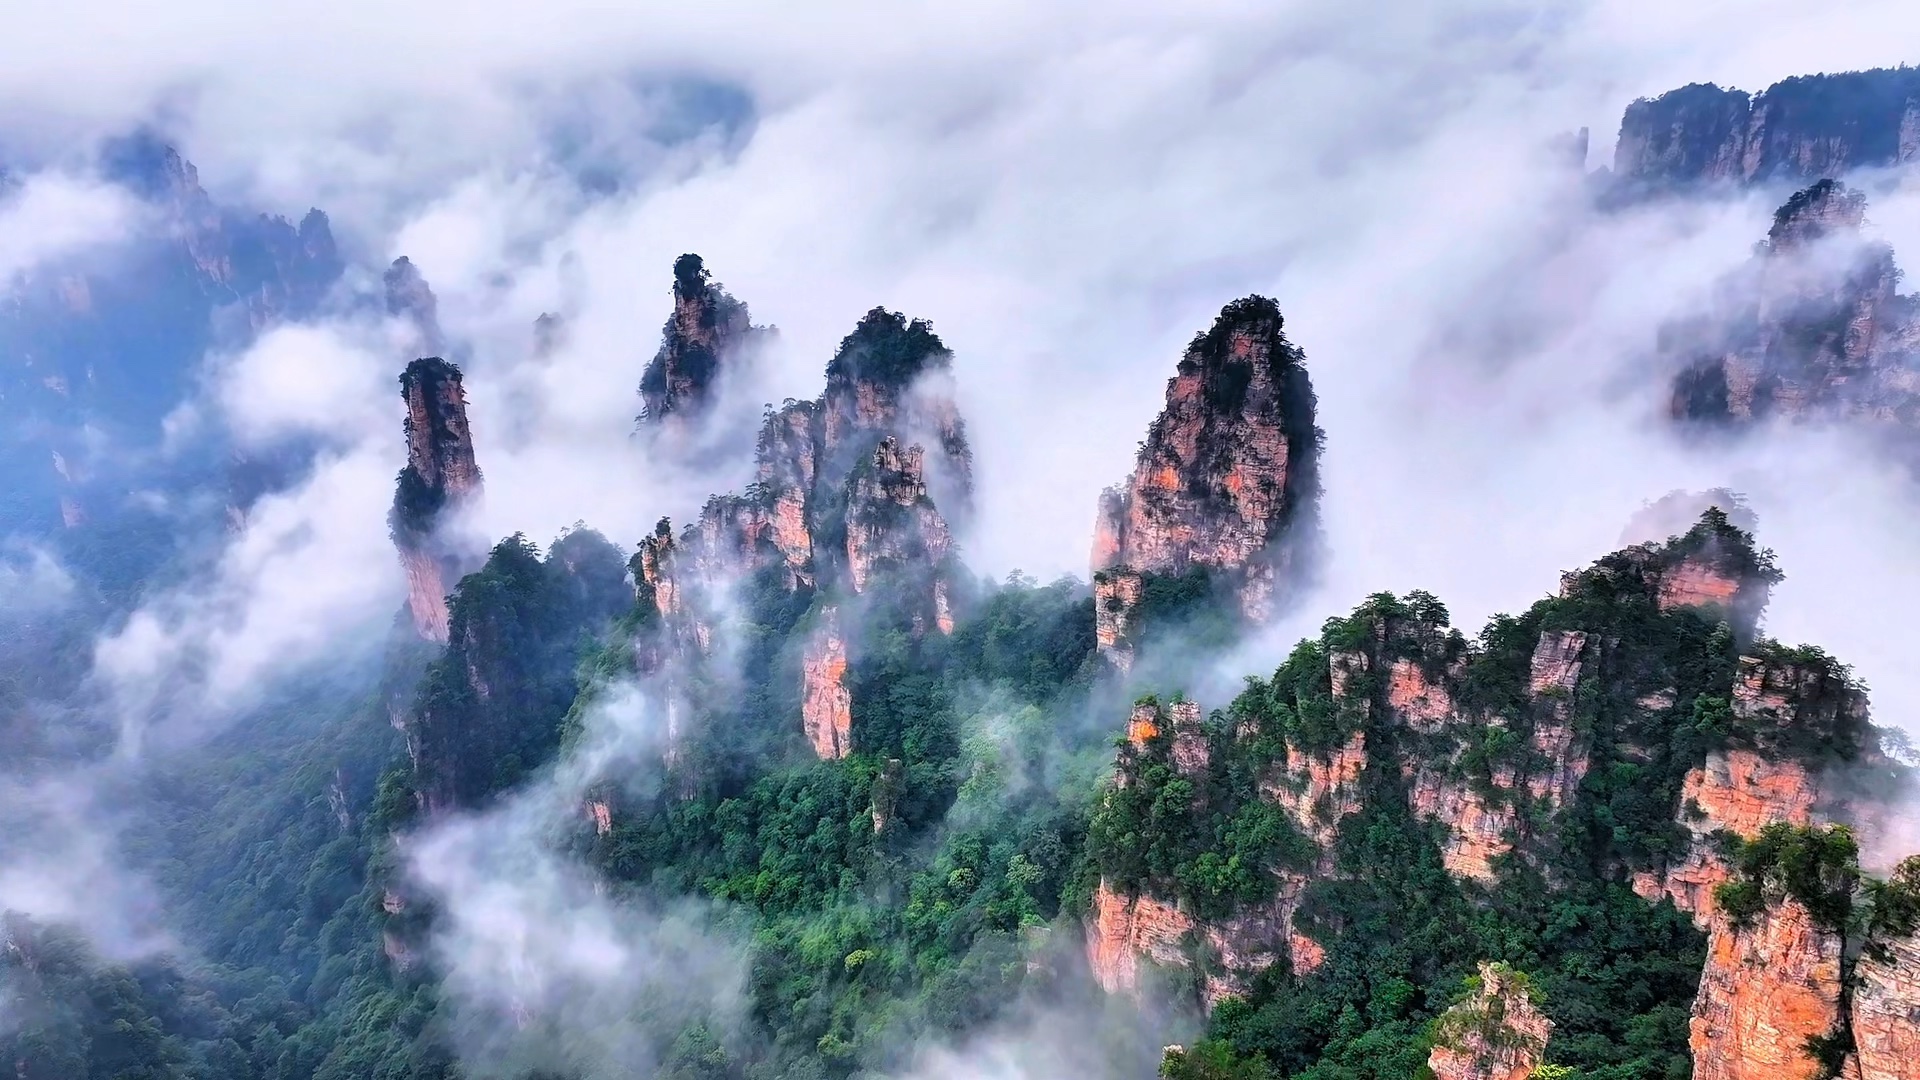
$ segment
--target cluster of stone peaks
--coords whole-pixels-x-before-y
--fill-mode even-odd
[[[812,748],[823,758],[839,758],[852,750],[849,629],[868,596],[885,582],[891,602],[906,604],[917,632],[951,633],[955,546],[950,522],[965,516],[971,501],[971,456],[952,391],[951,356],[927,323],[877,307],[862,318],[828,364],[825,390],[817,401],[789,401],[766,412],[756,444],[756,480],[745,492],[711,497],[696,521],[677,534],[665,520],[641,545],[633,566],[642,601],[655,607],[683,656],[699,656],[712,648],[715,624],[740,591],[766,587],[807,602],[810,609],[800,676],[803,729]]]
[[[673,310],[663,329],[661,346],[643,373],[639,391],[643,403],[640,422],[658,424],[673,418],[689,418],[709,407],[725,368],[744,355],[744,351],[770,330],[752,325],[748,308],[715,283],[699,254],[682,254],[673,266]]]
[[[1194,702],[1136,705],[1107,800],[1152,800],[1159,818],[1170,786],[1136,794],[1154,776],[1179,778],[1198,815],[1232,813],[1221,801],[1234,769],[1260,767],[1252,796],[1274,805],[1305,847],[1273,868],[1268,899],[1209,913],[1183,883],[1142,874],[1126,851],[1106,850],[1086,932],[1089,966],[1109,991],[1136,991],[1144,962],[1193,971],[1208,1003],[1247,992],[1267,969],[1281,963],[1298,976],[1321,967],[1341,928],[1304,917],[1302,902],[1310,883],[1341,873],[1334,854],[1343,823],[1390,793],[1435,830],[1441,865],[1468,888],[1490,888],[1523,865],[1552,877],[1556,852],[1579,835],[1561,827],[1587,794],[1586,777],[1624,766],[1675,777],[1667,805],[1678,846],[1610,856],[1621,882],[1650,902],[1671,901],[1708,934],[1707,960],[1690,1020],[1695,1077],[1729,1080],[1832,1075],[1827,1058],[1849,1050],[1846,1077],[1911,1077],[1920,994],[1920,942],[1910,924],[1862,942],[1774,877],[1761,880],[1740,911],[1723,910],[1721,899],[1767,844],[1796,844],[1794,830],[1844,824],[1875,830],[1887,812],[1886,766],[1860,690],[1828,656],[1760,639],[1754,625],[1778,571],[1710,492],[1711,502],[1686,534],[1638,544],[1565,576],[1560,594],[1469,644],[1431,596],[1374,597],[1349,619],[1336,621],[1227,713],[1205,718]],[[1475,991],[1438,1021],[1431,1070],[1439,1078],[1528,1077],[1544,1058],[1552,1028],[1513,973],[1484,965]],[[1660,642],[1697,641],[1734,658],[1707,682],[1688,675]],[[1651,507],[1629,530],[1638,532],[1697,496],[1673,496]],[[1861,954],[1851,984],[1872,989],[1848,1002],[1846,969]],[[1727,837],[1760,845],[1735,856]],[[1495,741],[1515,749],[1490,756]]]
[[[1865,196],[1833,180],[1823,180],[1793,195],[1778,211],[1767,238],[1749,265],[1721,284],[1709,311],[1663,330],[1663,346],[1680,369],[1673,388],[1672,410],[1678,420],[1738,427],[1771,418],[1792,421],[1841,421],[1866,427],[1897,446],[1902,455],[1919,462],[1920,442],[1920,302],[1896,292],[1898,276],[1891,247],[1864,234]]]
[[[1167,387],[1165,407],[1151,425],[1129,480],[1102,493],[1091,557],[1097,596],[1098,640],[1102,653],[1124,670],[1132,660],[1135,618],[1147,575],[1178,575],[1198,570],[1217,576],[1247,619],[1264,620],[1280,608],[1305,573],[1317,536],[1319,430],[1315,423],[1316,399],[1299,350],[1286,339],[1277,304],[1257,295],[1227,304],[1212,327],[1191,342]]]

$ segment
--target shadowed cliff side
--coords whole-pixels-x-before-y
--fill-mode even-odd
[[[1630,104],[1625,111],[1614,159],[1615,177],[1631,190],[1641,191],[1692,184],[1750,184],[1774,181],[1800,183],[1841,176],[1855,169],[1901,166],[1920,161],[1920,69],[1902,68],[1795,77],[1779,82],[1757,96],[1708,84],[1694,84]]]
[[[1735,429],[1770,420],[1848,425],[1879,437],[1910,464],[1920,463],[1920,303],[1895,291],[1899,276],[1891,247],[1864,234],[1866,197],[1834,181],[1823,180],[1793,195],[1777,212],[1768,236],[1749,265],[1721,284],[1707,313],[1662,329],[1661,346],[1680,369],[1672,393],[1672,415],[1699,430]]]

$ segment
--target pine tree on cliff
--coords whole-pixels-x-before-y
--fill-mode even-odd
[[[770,328],[753,326],[747,305],[728,294],[712,277],[698,254],[683,254],[674,262],[673,311],[663,328],[661,346],[645,370],[638,390],[644,404],[638,419],[640,424],[661,423],[671,416],[686,418],[699,414],[711,405],[717,384],[729,362],[756,339],[770,333]]]

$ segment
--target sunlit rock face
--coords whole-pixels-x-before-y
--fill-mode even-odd
[[[1317,531],[1319,430],[1315,427],[1316,402],[1300,351],[1285,338],[1281,313],[1272,301],[1256,295],[1227,305],[1213,326],[1190,344],[1167,388],[1165,407],[1150,427],[1129,480],[1101,495],[1091,561],[1097,585],[1110,581],[1099,605],[1103,654],[1124,668],[1132,657],[1125,633],[1139,599],[1125,582],[1130,574],[1180,574],[1195,566],[1222,574],[1245,618],[1263,621],[1282,608],[1303,580]]]
[[[1808,1051],[1809,1040],[1833,1035],[1841,1020],[1843,939],[1839,933],[1818,925],[1805,906],[1788,896],[1772,902],[1748,924],[1736,927],[1722,912],[1713,914],[1709,934],[1709,955],[1689,1025],[1696,1080],[1814,1080],[1829,1073]]]
[[[1757,746],[1713,749],[1703,765],[1689,771],[1684,782],[1678,820],[1690,842],[1661,869],[1636,873],[1631,882],[1636,892],[1650,899],[1669,898],[1704,927],[1711,923],[1713,889],[1730,878],[1730,870],[1716,838],[1722,832],[1750,841],[1770,824],[1809,825],[1831,823],[1838,812],[1857,813],[1861,808],[1848,805],[1834,778],[1817,774],[1779,746],[1791,742],[1841,746],[1853,741],[1867,725],[1867,702],[1857,689],[1844,685],[1823,665],[1771,654],[1741,657],[1731,697],[1733,717],[1749,730],[1765,733]]]
[[[1892,445],[1909,464],[1920,462],[1920,310],[1910,297],[1897,294],[1899,277],[1891,247],[1864,234],[1865,195],[1827,179],[1794,194],[1778,211],[1766,241],[1749,264],[1721,283],[1707,311],[1662,329],[1662,347],[1677,370],[1670,405],[1674,417],[1696,431],[1735,430],[1769,420],[1847,425]]]
[[[1474,993],[1442,1014],[1434,1027],[1434,1046],[1427,1064],[1436,1080],[1528,1080],[1543,1061],[1553,1024],[1534,1002],[1526,979],[1503,966],[1481,963]]]
[[[808,742],[818,757],[826,761],[845,757],[851,750],[852,700],[847,681],[849,664],[847,643],[840,627],[838,609],[828,607],[821,612],[819,621],[807,639],[802,666],[802,723]]]
[[[728,368],[749,358],[748,350],[765,339],[771,331],[753,326],[747,305],[735,299],[713,280],[700,255],[684,253],[673,265],[673,310],[663,329],[660,348],[643,373],[639,391],[643,404],[640,420],[643,425],[658,425],[673,421],[691,421],[710,408]]]
[[[1920,72],[1904,68],[1797,77],[1780,82],[1757,96],[1708,84],[1695,84],[1630,104],[1624,114],[1614,160],[1614,173],[1621,182],[1647,189],[1692,184],[1806,183],[1865,168],[1900,167],[1920,160]]]
[[[463,567],[462,555],[441,533],[442,524],[479,495],[482,481],[467,420],[462,375],[457,366],[436,357],[411,362],[399,379],[407,410],[405,425],[409,460],[399,476],[389,525],[409,581],[409,609],[420,636],[439,643],[448,640],[447,595]]]

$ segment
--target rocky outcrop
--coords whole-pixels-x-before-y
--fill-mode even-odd
[[[1469,982],[1469,995],[1442,1014],[1434,1024],[1434,1046],[1427,1064],[1436,1080],[1527,1080],[1542,1062],[1553,1024],[1533,1001],[1530,980],[1504,965],[1481,963],[1477,977]]]
[[[1730,871],[1714,836],[1722,831],[1750,840],[1768,825],[1781,822],[1796,825],[1810,825],[1819,795],[1813,779],[1802,765],[1791,760],[1773,761],[1752,750],[1731,749],[1711,751],[1704,766],[1689,771],[1683,783],[1680,821],[1691,840],[1680,857],[1661,872],[1643,871],[1634,875],[1634,891],[1651,900],[1667,897],[1704,927],[1712,914],[1712,890],[1729,879]]]
[[[1635,191],[1699,183],[1748,184],[1773,181],[1802,183],[1841,176],[1856,169],[1905,165],[1920,159],[1920,71],[1904,68],[1790,78],[1756,96],[1708,84],[1695,84],[1627,106],[1613,162],[1615,177]]]
[[[386,312],[408,326],[409,334],[404,351],[415,356],[439,356],[446,352],[446,344],[438,320],[436,296],[415,264],[405,255],[395,259],[383,275]]]
[[[643,424],[695,417],[710,405],[725,369],[771,331],[752,325],[748,308],[713,281],[700,256],[684,253],[674,262],[673,311],[663,329],[661,346],[643,373],[639,392],[644,404],[639,419]]]
[[[1141,573],[1128,567],[1121,566],[1094,572],[1092,585],[1095,602],[1096,645],[1100,653],[1124,675],[1132,668],[1135,652],[1135,626],[1145,583]]]
[[[1870,753],[1866,697],[1829,658],[1770,648],[1760,654],[1741,657],[1730,695],[1731,715],[1747,743],[1710,750],[1704,764],[1689,771],[1683,783],[1677,819],[1691,840],[1665,867],[1635,873],[1632,883],[1635,891],[1650,899],[1667,897],[1704,927],[1711,923],[1713,890],[1731,875],[1716,834],[1725,833],[1750,841],[1773,823],[1800,826],[1832,823],[1841,812],[1850,812],[1833,778],[1809,768],[1800,756],[1810,749],[1842,762]]]
[[[855,471],[848,489],[846,516],[846,546],[849,581],[855,593],[865,591],[878,570],[911,566],[931,571],[935,575],[932,586],[940,632],[951,633],[953,623],[946,604],[945,565],[953,547],[951,532],[927,491],[923,450],[918,444],[902,448],[893,436],[882,439],[868,464]]]
[[[1725,914],[1715,913],[1709,940],[1709,955],[1689,1025],[1696,1080],[1814,1080],[1828,1074],[1826,1067],[1808,1052],[1809,1040],[1833,1037],[1841,1023],[1843,941],[1839,933],[1818,925],[1806,907],[1793,897],[1778,897],[1748,924],[1734,925]]]
[[[399,379],[407,410],[405,425],[409,459],[399,475],[389,525],[409,581],[409,606],[417,632],[436,642],[448,641],[447,593],[471,557],[441,529],[446,521],[480,495],[482,480],[466,415],[466,402],[460,369],[443,359],[431,358],[413,361]]]
[[[1920,459],[1920,305],[1896,293],[1898,275],[1891,247],[1862,234],[1865,197],[1827,179],[1796,194],[1778,211],[1768,238],[1749,265],[1721,283],[1706,312],[1663,329],[1661,342],[1677,369],[1671,408],[1676,419],[1703,429],[1741,427],[1768,420],[1850,424],[1894,444],[1908,459]]]
[[[902,444],[926,447],[925,480],[932,498],[952,522],[964,522],[971,512],[972,456],[954,395],[951,355],[927,322],[875,307],[842,342],[826,371],[826,386],[818,407],[823,467],[830,477],[843,477],[859,468],[881,440],[891,436]]]
[[[1855,1047],[1855,1067],[1859,1080],[1914,1080],[1920,1076],[1920,942],[1910,936],[1885,943],[1883,953],[1862,956],[1855,969],[1850,1011],[1850,1025]]]
[[[1282,315],[1273,301],[1256,295],[1227,305],[1211,329],[1195,338],[1168,384],[1165,408],[1151,426],[1130,479],[1101,496],[1092,561],[1095,575],[1182,574],[1196,568],[1217,576],[1247,618],[1262,621],[1281,608],[1300,582],[1317,532],[1319,430],[1315,426],[1315,399],[1300,351],[1284,337]],[[1111,588],[1099,604],[1103,653],[1124,667],[1128,661],[1133,604],[1126,588]]]
[[[1087,934],[1087,955],[1090,968],[1098,984],[1109,993],[1137,993],[1142,985],[1143,961],[1167,967],[1182,967],[1189,963],[1186,946],[1195,922],[1175,905],[1144,895],[1126,895],[1116,890],[1103,880],[1097,887]]]
[[[1723,617],[1743,642],[1754,639],[1773,585],[1782,578],[1768,553],[1755,549],[1751,535],[1715,502],[1709,502],[1691,527],[1682,534],[1640,544],[1617,552],[1592,568],[1562,575],[1562,596],[1605,583],[1607,587],[1630,587],[1650,594],[1661,611],[1693,607]],[[1666,516],[1669,508],[1654,506],[1635,519],[1628,527],[1629,534],[1653,528],[1652,522]],[[1751,513],[1738,507],[1732,512],[1750,522]]]
[[[1496,877],[1496,862],[1529,836],[1535,819],[1553,816],[1571,800],[1588,768],[1588,748],[1572,726],[1570,705],[1595,646],[1586,632],[1571,630],[1542,631],[1531,655],[1525,692],[1528,727],[1521,736],[1527,753],[1490,764],[1486,776],[1476,776],[1462,768],[1476,726],[1490,733],[1513,727],[1508,714],[1461,710],[1455,703],[1458,693],[1446,685],[1458,677],[1457,671],[1434,680],[1418,665],[1402,661],[1390,670],[1387,700],[1395,720],[1422,737],[1400,766],[1409,783],[1409,798],[1414,814],[1442,826],[1442,864],[1457,877],[1490,883]],[[1440,627],[1414,625],[1397,631],[1439,641]]]
[[[1915,917],[1920,911],[1920,855],[1903,860],[1878,896],[1865,945],[1853,971],[1849,1010],[1855,1057],[1847,1074],[1862,1080],[1913,1080],[1920,1077],[1920,933]]]
[[[802,665],[802,717],[804,733],[815,754],[823,760],[843,758],[851,751],[852,701],[848,680],[849,659],[845,637],[840,627],[838,608],[828,607],[820,611],[819,619],[807,638]]]

